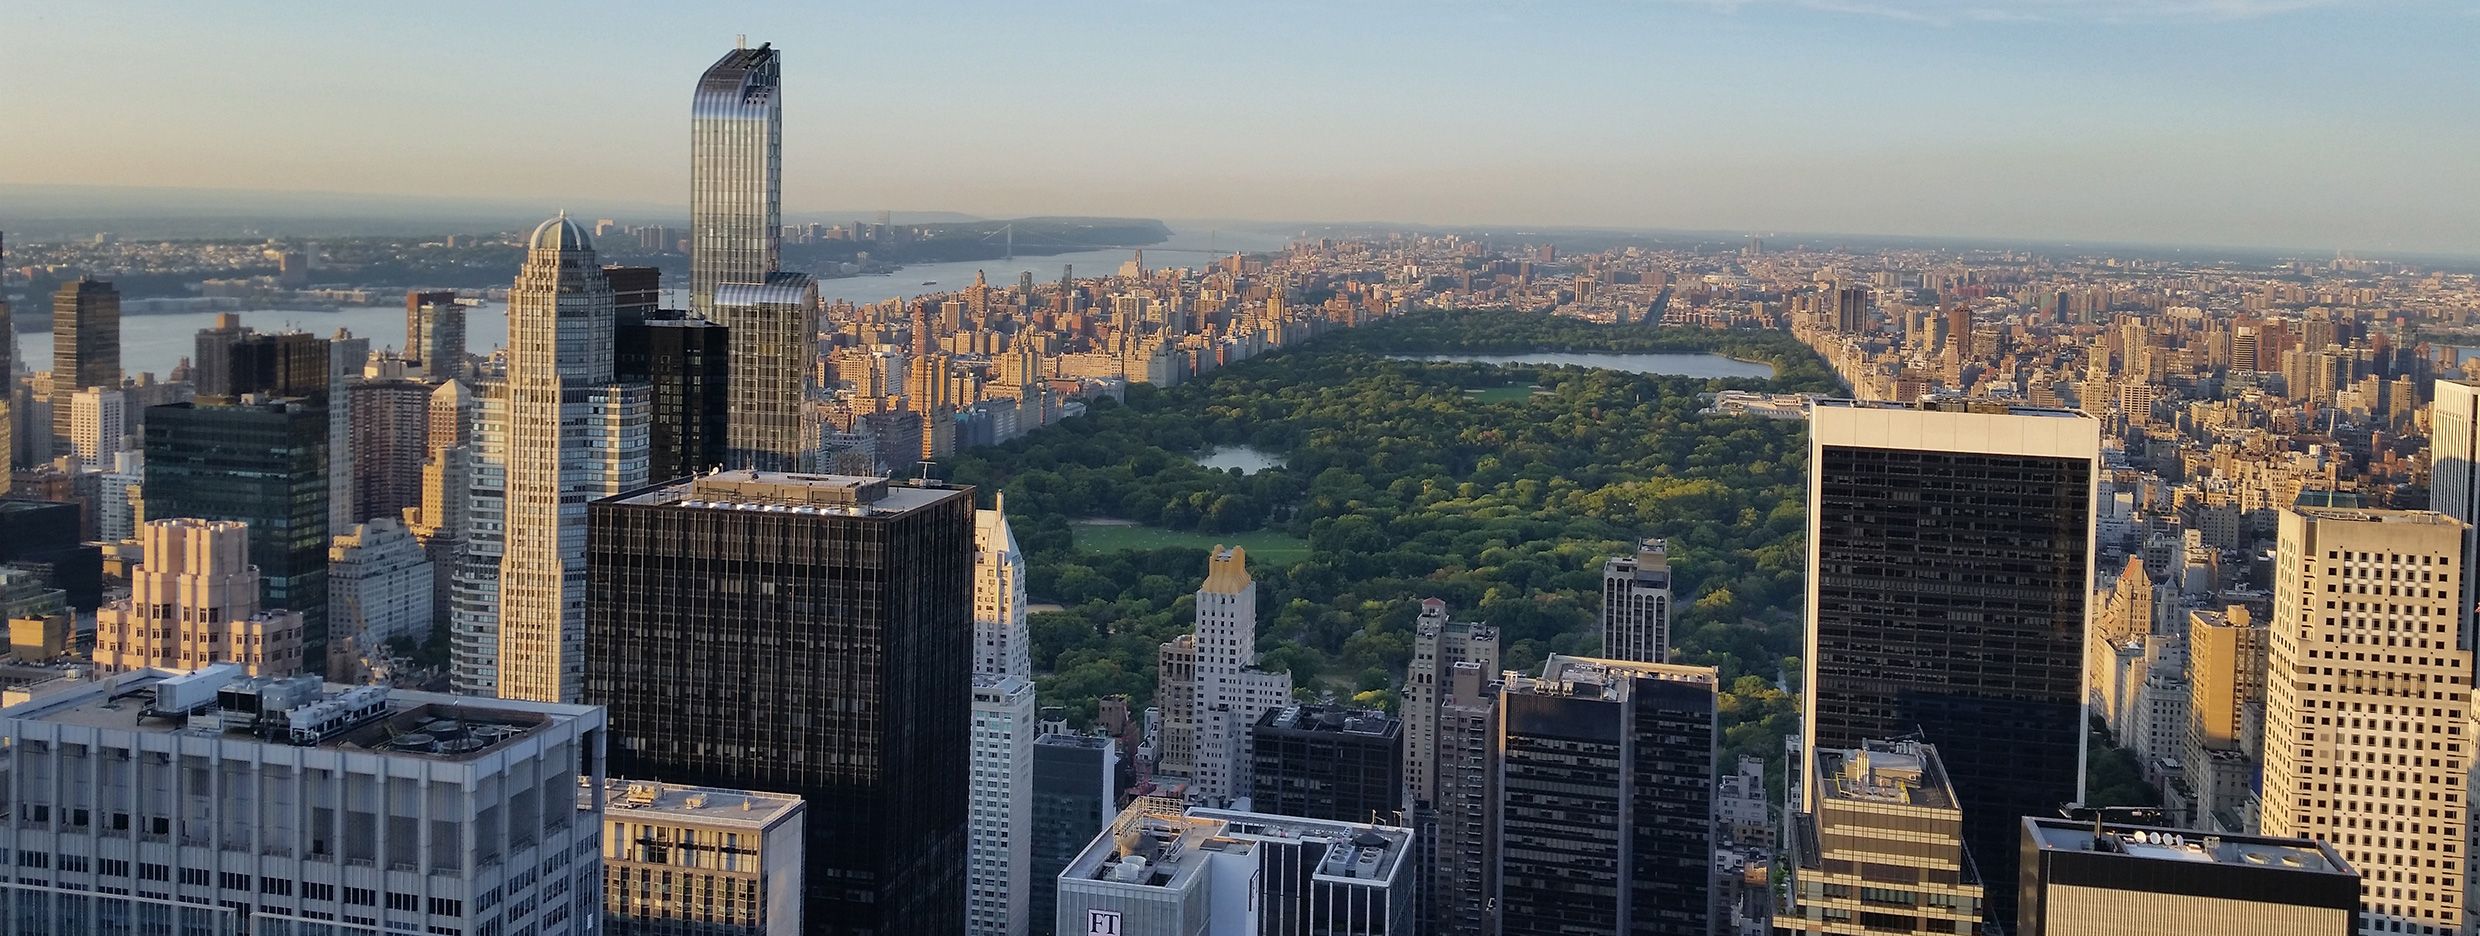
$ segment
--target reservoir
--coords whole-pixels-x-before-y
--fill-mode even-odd
[[[1263,470],[1285,466],[1286,460],[1282,455],[1245,446],[1219,446],[1199,455],[1195,459],[1200,466],[1220,471],[1238,468],[1244,475],[1253,474]]]

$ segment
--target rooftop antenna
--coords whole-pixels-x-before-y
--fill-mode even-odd
[[[746,50],[746,34],[736,34],[736,50]]]

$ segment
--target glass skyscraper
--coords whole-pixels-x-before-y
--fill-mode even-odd
[[[261,607],[302,612],[304,628],[302,667],[309,673],[325,673],[328,593],[328,412],[316,398],[278,398],[247,404],[178,403],[150,408],[144,424],[144,501],[149,519],[190,518],[247,522],[249,562],[260,570]]]
[[[724,283],[758,283],[778,267],[780,246],[781,108],[779,93],[779,53],[763,43],[758,49],[734,49],[703,73],[693,101],[692,154],[691,311],[711,319],[714,290]]]
[[[1822,401],[1812,409],[1810,459],[1807,684],[1812,689],[1802,732],[1809,752],[1860,749],[1868,742],[1912,736],[1935,746],[1943,757],[1962,813],[1965,842],[1985,881],[2014,882],[2022,817],[2056,815],[2061,804],[2082,799],[2085,732],[2081,680],[2087,597],[2091,592],[2096,478],[2099,461],[2099,423],[2079,413],[1973,401],[1970,405]],[[2015,890],[1995,885],[1987,891],[1991,920],[2013,920]]]

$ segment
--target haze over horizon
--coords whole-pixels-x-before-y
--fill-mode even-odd
[[[1205,7],[1084,0],[1035,8],[982,3],[829,11],[738,4],[684,11],[642,3],[299,10],[252,2],[211,9],[164,3],[75,4],[30,0],[0,33],[0,85],[11,89],[12,130],[0,143],[0,183],[232,189],[533,201],[549,205],[686,203],[689,87],[738,34],[785,49],[786,214],[871,205],[987,216],[1076,215],[1688,230],[1754,230],[2480,254],[2480,60],[2480,15],[2468,2],[2337,3],[1892,0],[1875,4],[1638,2],[1244,3]],[[93,34],[117,37],[100,60]]]

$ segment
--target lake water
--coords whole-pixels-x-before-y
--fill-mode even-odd
[[[1776,374],[1770,364],[1741,361],[1716,354],[1533,352],[1520,354],[1464,354],[1388,355],[1391,359],[1494,364],[1499,365],[1568,366],[1619,370],[1639,374],[1678,376],[1706,379],[1739,378],[1772,379]]]
[[[1244,475],[1253,474],[1266,469],[1282,467],[1287,464],[1286,458],[1282,455],[1245,446],[1219,446],[1195,458],[1197,464],[1214,470],[1225,471],[1236,468],[1241,470]]]
[[[891,275],[820,280],[821,296],[827,302],[869,303],[970,287],[977,269],[995,286],[1013,286],[1020,271],[1031,271],[1038,282],[1057,282],[1066,266],[1074,265],[1080,277],[1110,276],[1133,254],[1130,250],[1108,249],[1038,257],[913,265]],[[195,355],[195,333],[212,326],[216,312],[122,316],[122,361],[125,372],[167,375],[180,359]],[[242,324],[264,332],[296,328],[324,337],[341,327],[370,340],[372,349],[401,348],[406,344],[402,303],[328,311],[241,311]],[[1266,233],[1175,229],[1169,241],[1144,248],[1148,269],[1170,266],[1202,267],[1210,260],[1237,251],[1279,250],[1290,242],[1286,237]],[[506,345],[506,305],[494,302],[470,310],[467,325],[469,351],[478,355]],[[17,358],[34,371],[51,368],[52,344],[48,330],[17,333]],[[48,303],[28,302],[16,312],[21,320],[37,313],[48,323]],[[685,303],[685,291],[674,291],[671,302]]]

